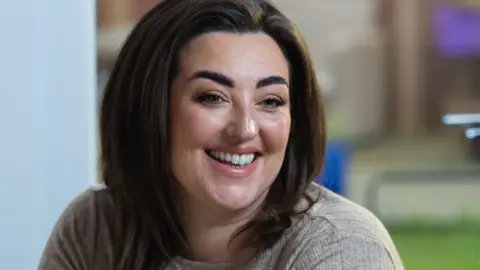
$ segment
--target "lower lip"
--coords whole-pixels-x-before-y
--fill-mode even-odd
[[[232,178],[244,178],[249,176],[253,174],[258,165],[258,161],[259,159],[258,157],[251,163],[245,166],[240,167],[236,168],[226,163],[223,163],[216,160],[209,156],[205,153],[206,156],[209,163],[213,168],[215,170],[221,174],[227,177]]]

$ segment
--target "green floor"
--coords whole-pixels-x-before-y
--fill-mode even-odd
[[[480,270],[480,230],[469,230],[465,231],[457,230],[458,231],[434,232],[424,232],[400,231],[392,232],[392,236],[405,265],[406,269],[415,270]]]

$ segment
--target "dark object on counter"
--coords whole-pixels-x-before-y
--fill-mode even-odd
[[[468,140],[471,153],[475,159],[480,160],[480,113],[476,114],[451,114],[443,116],[443,123],[448,126],[458,127],[463,129],[465,133],[465,138]]]
[[[468,128],[465,133],[466,136],[469,141],[472,154],[477,160],[480,160],[480,127],[476,127],[478,128]]]

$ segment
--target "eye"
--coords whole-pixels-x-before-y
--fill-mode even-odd
[[[265,106],[269,108],[275,108],[280,107],[284,105],[285,105],[285,101],[282,100],[278,98],[268,98],[264,100],[263,99],[262,104]]]
[[[218,94],[214,93],[203,93],[196,97],[196,101],[203,104],[210,105],[215,105],[225,101],[225,98]]]

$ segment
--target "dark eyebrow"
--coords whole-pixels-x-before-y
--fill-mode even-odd
[[[257,84],[257,88],[259,88],[277,84],[286,85],[288,88],[288,83],[286,79],[280,76],[270,76],[260,80]]]
[[[201,78],[210,80],[222,85],[226,86],[230,88],[234,88],[235,84],[233,80],[227,76],[217,72],[205,70],[201,70],[194,73],[188,80],[189,81]],[[255,87],[260,88],[277,84],[286,85],[288,88],[288,83],[286,79],[280,76],[270,76],[260,80]]]
[[[234,83],[232,79],[220,73],[211,71],[203,70],[202,70],[195,72],[189,79],[189,81],[196,79],[202,78],[206,79],[211,80],[219,84],[232,88],[234,87]]]

